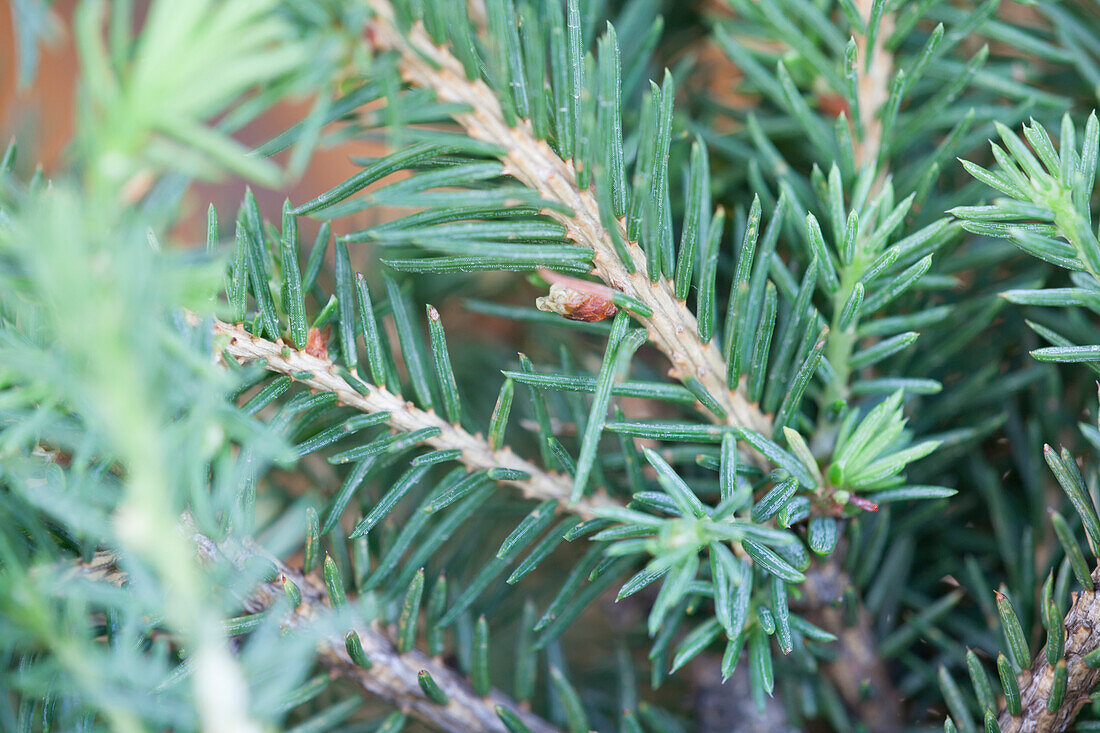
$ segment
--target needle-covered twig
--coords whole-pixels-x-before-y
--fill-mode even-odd
[[[436,46],[418,23],[404,33],[394,24],[392,7],[384,0],[371,0],[375,16],[371,28],[371,38],[379,49],[396,51],[400,58],[399,68],[407,83],[433,90],[440,101],[464,104],[471,110],[453,116],[471,137],[503,146],[507,151],[502,158],[507,173],[539,193],[542,198],[565,205],[573,215],[550,209],[544,212],[563,225],[569,238],[594,250],[594,272],[609,286],[646,305],[653,316],[638,315],[654,344],[670,359],[672,375],[683,382],[694,378],[721,406],[729,424],[753,429],[770,436],[773,419],[747,398],[742,388],[728,389],[726,382],[726,361],[713,341],[705,343],[699,337],[697,320],[684,301],[676,298],[673,282],[664,278],[652,283],[647,272],[645,255],[637,243],[629,241],[623,221],[615,221],[635,268],[632,274],[624,267],[614,247],[611,235],[603,226],[597,201],[592,191],[578,188],[573,161],[562,160],[546,142],[537,138],[528,122],[519,119],[513,127],[505,123],[497,97],[482,80],[469,81],[460,62],[446,50]]]
[[[388,413],[387,425],[408,434],[427,428],[438,428],[438,434],[423,441],[439,450],[461,449],[461,462],[472,470],[508,469],[521,472],[523,477],[502,479],[504,483],[518,487],[525,498],[541,500],[553,499],[581,519],[592,519],[596,507],[617,505],[600,491],[571,503],[572,481],[566,476],[548,472],[518,456],[508,446],[495,450],[484,440],[448,422],[433,411],[425,411],[380,387],[360,382],[360,392],[340,373],[332,362],[282,344],[252,335],[241,326],[214,321],[214,334],[224,339],[223,350],[243,363],[264,359],[267,369],[293,378],[311,389],[335,394],[340,403],[371,414]]]

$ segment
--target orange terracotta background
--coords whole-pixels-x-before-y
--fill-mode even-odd
[[[68,146],[73,134],[80,69],[72,38],[72,10],[80,0],[56,0],[53,5],[56,29],[48,43],[40,47],[41,61],[35,80],[27,89],[18,87],[10,0],[0,0],[0,152],[13,135],[19,143],[19,174],[28,176],[40,161],[47,176],[61,174],[69,162]],[[354,157],[375,157],[386,153],[382,143],[354,141],[316,150],[302,176],[275,190],[252,186],[264,217],[278,223],[285,198],[299,204],[343,181],[360,169],[350,161]],[[232,238],[232,223],[248,182],[233,176],[218,182],[198,182],[190,187],[171,240],[186,246],[200,246],[206,239],[206,207],[213,202],[219,213],[223,243]],[[459,299],[445,297],[434,302],[447,322],[449,335],[458,340],[475,331],[482,340],[491,335],[501,342],[520,346],[526,331],[520,321],[479,316],[461,307]],[[259,145],[301,120],[312,106],[310,98],[285,102],[264,114],[236,135],[244,144]],[[524,287],[520,278],[487,274],[481,280],[496,297],[532,305],[536,293]],[[394,216],[393,210],[371,209],[332,222],[335,235],[352,231]],[[352,266],[373,280],[379,254],[365,245],[351,249]],[[320,223],[308,217],[299,218],[299,230],[304,249],[312,242]],[[275,158],[284,163],[287,152]],[[330,247],[328,268],[332,267],[332,251]]]
[[[80,71],[71,33],[72,10],[78,0],[59,0],[54,3],[54,30],[48,42],[40,47],[41,58],[37,76],[28,88],[20,88],[17,81],[16,50],[10,0],[0,0],[0,141],[4,147],[13,135],[19,143],[20,169],[29,173],[39,161],[48,176],[64,169],[67,162],[67,146],[72,137],[76,111],[76,93]],[[352,156],[371,156],[380,154],[379,146],[366,143],[353,143],[317,151],[302,177],[278,189],[255,188],[264,215],[277,220],[284,197],[301,203],[345,179],[359,169],[349,161]],[[248,182],[228,177],[216,183],[200,182],[191,188],[176,236],[185,242],[196,242],[205,235],[205,210],[208,203],[214,203],[225,220],[231,220]],[[302,99],[282,104],[260,117],[239,133],[238,138],[246,144],[258,145],[298,122],[309,110],[310,100]],[[375,216],[365,213],[357,219],[342,219],[338,225],[344,229],[358,228]],[[318,224],[304,218],[301,223],[303,237],[311,237]]]

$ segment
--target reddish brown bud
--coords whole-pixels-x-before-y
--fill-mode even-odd
[[[614,315],[618,310],[612,301],[614,291],[606,285],[563,275],[546,269],[540,269],[539,274],[551,284],[548,295],[536,299],[536,306],[539,310],[556,313],[570,320],[589,322],[597,322]]]
[[[879,510],[879,506],[873,502],[865,498],[855,495],[849,497],[848,503],[866,511],[872,512],[876,512]]]
[[[597,322],[614,315],[617,311],[617,307],[608,299],[596,294],[578,291],[555,283],[550,289],[549,294],[536,300],[536,306],[539,310],[556,313],[570,320],[589,322]]]
[[[328,359],[327,341],[326,336],[320,329],[314,327],[309,329],[305,346],[304,351],[310,355],[320,359]]]

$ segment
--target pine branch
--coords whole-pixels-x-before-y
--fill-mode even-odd
[[[1086,656],[1100,648],[1100,594],[1083,588],[1073,596],[1073,601],[1064,620],[1064,660],[1066,667],[1066,680],[1060,704],[1051,709],[1048,704],[1055,686],[1056,668],[1049,663],[1045,646],[1035,657],[1030,668],[1019,676],[1021,705],[1021,715],[1013,716],[1006,710],[1001,712],[998,722],[1002,733],[1057,733],[1067,729],[1083,706],[1089,702],[1090,696],[1100,682],[1100,667],[1092,667],[1086,661]],[[1100,567],[1090,573],[1095,584],[1100,583]]]
[[[683,382],[694,378],[721,405],[729,425],[750,428],[768,436],[772,431],[772,418],[745,397],[743,385],[734,390],[727,387],[725,359],[713,341],[705,343],[699,337],[697,321],[683,300],[676,299],[672,280],[649,281],[643,249],[628,239],[624,221],[615,222],[635,267],[632,274],[622,266],[609,233],[602,226],[598,205],[592,191],[578,188],[573,162],[562,160],[545,141],[536,138],[528,121],[518,120],[515,127],[505,124],[498,100],[485,82],[468,80],[459,61],[447,51],[436,46],[418,22],[406,34],[396,27],[391,6],[384,0],[371,0],[375,16],[370,37],[379,49],[396,51],[400,57],[399,69],[408,84],[432,89],[441,102],[461,103],[473,111],[454,115],[471,137],[508,148],[502,159],[506,172],[547,199],[563,204],[574,213],[570,216],[551,209],[544,212],[566,227],[568,238],[593,249],[594,272],[609,286],[637,300],[652,310],[652,316],[635,315],[647,329],[651,341],[671,360],[671,374]],[[753,461],[763,465],[763,456],[753,455]]]
[[[335,393],[341,403],[368,413],[389,412],[388,426],[406,432],[438,427],[440,434],[425,441],[438,449],[462,449],[462,461],[473,470],[504,468],[522,471],[530,478],[505,481],[520,489],[527,498],[556,500],[561,507],[584,519],[592,519],[599,509],[618,506],[601,492],[569,504],[572,483],[565,477],[545,472],[533,464],[516,456],[508,447],[493,452],[485,441],[447,422],[432,411],[425,411],[374,385],[365,385],[368,394],[362,394],[337,372],[332,362],[250,334],[242,327],[215,320],[214,335],[229,339],[224,347],[226,353],[244,362],[264,360],[267,369],[293,378],[312,389]],[[838,636],[838,659],[828,668],[845,700],[855,710],[867,710],[864,720],[875,722],[874,730],[893,731],[900,719],[898,697],[881,662],[875,655],[870,620],[862,608],[856,626],[846,626],[834,603],[852,583],[836,561],[825,559],[807,571],[805,607],[807,618]],[[875,691],[872,698],[866,699],[865,684]],[[329,655],[332,661],[341,656],[338,648]],[[360,677],[366,674],[354,667],[351,671]]]
[[[557,729],[495,689],[483,697],[475,693],[465,676],[417,650],[401,654],[389,636],[378,628],[369,625],[355,628],[371,667],[367,670],[354,663],[346,650],[344,639],[335,635],[320,646],[318,658],[331,672],[358,685],[366,692],[386,700],[403,710],[440,729],[462,733],[469,731],[507,731],[494,709],[501,705],[515,714],[532,733],[554,733]],[[327,594],[324,584],[314,575],[304,575],[251,543],[238,544],[228,541],[220,543],[189,529],[199,560],[207,563],[225,558],[242,568],[250,560],[260,557],[275,564],[279,576],[273,581],[259,585],[243,603],[243,611],[253,614],[265,612],[285,596],[283,580],[292,581],[301,592],[301,604],[286,616],[285,625],[290,630],[307,628],[331,611],[326,602]],[[119,585],[126,580],[126,574],[118,570],[115,555],[101,551],[89,562],[79,566],[80,574],[90,579]],[[449,699],[444,706],[427,698],[418,681],[420,671],[427,671]]]
[[[440,434],[423,441],[439,450],[458,449],[462,451],[461,461],[471,470],[505,469],[522,472],[526,477],[501,480],[520,489],[524,497],[537,500],[556,500],[562,508],[583,519],[593,519],[597,508],[619,506],[600,490],[571,504],[572,482],[569,477],[547,472],[515,454],[508,446],[494,451],[485,440],[449,423],[433,411],[425,411],[380,387],[363,383],[366,394],[359,393],[339,372],[331,361],[252,335],[242,327],[219,321],[214,321],[214,336],[226,337],[225,351],[244,363],[264,359],[268,370],[289,376],[312,389],[336,394],[339,402],[368,414],[389,413],[387,424],[397,430],[410,433],[427,428],[437,428]]]
[[[508,447],[493,452],[484,440],[448,423],[433,412],[420,410],[399,397],[373,385],[366,385],[368,395],[356,391],[331,362],[274,342],[254,336],[241,327],[215,320],[214,335],[226,338],[225,352],[244,362],[263,359],[269,370],[292,377],[311,389],[335,393],[341,403],[368,413],[388,412],[390,427],[406,432],[435,427],[441,431],[439,435],[424,441],[439,449],[461,448],[463,462],[473,470],[504,468],[522,471],[531,478],[505,481],[519,489],[526,497],[539,500],[554,499],[562,507],[584,519],[594,518],[598,509],[617,506],[613,501],[601,492],[569,504],[572,485],[567,478],[546,472],[514,454]],[[803,606],[808,619],[837,636],[838,658],[827,668],[847,704],[854,710],[861,710],[864,722],[874,722],[874,730],[895,731],[899,720],[899,698],[881,661],[874,653],[875,646],[869,616],[861,609],[855,625],[847,626],[834,604],[851,582],[835,560],[826,559],[814,564],[806,573],[807,594]],[[339,647],[328,656],[334,664],[340,654]],[[870,685],[874,695],[868,700],[865,693],[865,685]],[[355,667],[351,671],[360,676],[368,674]]]

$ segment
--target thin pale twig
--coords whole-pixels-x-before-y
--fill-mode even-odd
[[[523,472],[527,477],[501,480],[519,489],[525,498],[538,500],[554,499],[565,510],[583,519],[593,519],[596,507],[618,505],[600,490],[571,504],[572,480],[565,476],[545,471],[529,461],[518,456],[508,447],[495,450],[483,439],[449,423],[435,412],[420,409],[401,397],[375,385],[363,383],[366,394],[361,394],[339,373],[332,362],[274,341],[254,336],[242,327],[214,320],[214,336],[225,338],[224,350],[242,363],[264,359],[268,370],[289,376],[311,389],[335,394],[340,403],[369,414],[388,413],[387,425],[396,430],[409,433],[428,428],[438,428],[439,434],[423,442],[439,450],[461,449],[460,461],[471,470],[511,469]]]

